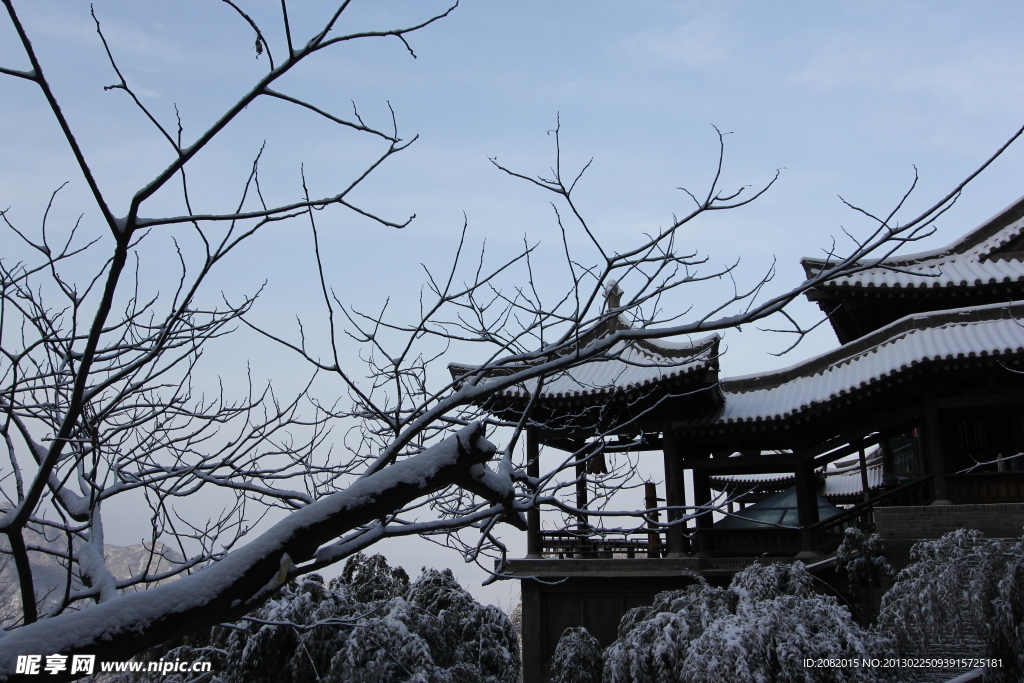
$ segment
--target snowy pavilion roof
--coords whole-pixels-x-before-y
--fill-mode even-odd
[[[841,277],[818,286],[818,291],[838,291],[860,288],[873,288],[901,290],[971,287],[1024,281],[1024,197],[948,246],[935,250],[891,257],[864,264],[872,266],[853,274]],[[807,278],[814,276],[827,264],[829,260],[806,257],[800,260]]]
[[[863,492],[863,485],[858,467],[843,471],[826,471],[824,486],[822,493],[823,497],[833,502],[844,502],[859,497]],[[872,463],[868,464],[866,470],[869,490],[880,488],[883,483],[883,466],[881,458]]]
[[[636,340],[616,343],[608,352],[581,364],[545,377],[539,399],[543,401],[561,401],[589,403],[603,401],[619,396],[647,394],[659,387],[666,387],[698,381],[702,384],[713,384],[717,379],[720,335],[714,334],[699,340],[679,342],[656,339]],[[528,398],[536,389],[539,380],[534,378],[499,392],[497,396],[515,401]],[[451,363],[449,369],[455,379],[475,370],[474,366]],[[514,366],[503,370],[503,374],[517,370]]]
[[[770,473],[738,474],[715,476],[709,478],[712,488],[719,491],[724,488],[767,486],[781,490],[793,485],[795,475],[792,471],[788,473]]]
[[[859,461],[855,459],[833,464],[838,465],[820,472],[824,479],[824,484],[820,492],[821,497],[834,503],[856,502],[863,492]],[[710,477],[711,487],[716,490],[731,489],[741,491],[751,489],[757,489],[763,491],[781,491],[795,485],[795,474],[790,473],[773,473],[718,475]],[[883,463],[880,451],[876,448],[868,453],[865,464],[869,490],[879,489],[883,483]]]
[[[972,357],[1024,353],[1024,301],[1010,304],[994,304],[911,315],[846,345],[788,368],[768,373],[723,380],[720,385],[723,404],[714,412],[701,415],[682,415],[675,425],[681,427],[694,427],[779,420],[795,416],[865,388],[923,362]]]

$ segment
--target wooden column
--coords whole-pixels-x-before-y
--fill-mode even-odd
[[[698,515],[695,519],[697,538],[696,555],[707,555],[712,549],[709,534],[705,533],[714,527],[712,514],[709,509],[707,512]],[[709,506],[712,498],[709,477],[705,470],[694,469],[693,474],[694,502],[695,507]]]
[[[527,511],[527,558],[538,559],[542,557],[542,545],[540,511],[536,506]],[[527,475],[532,478],[539,478],[540,473],[539,460],[539,439],[536,427],[527,427],[526,434],[527,465],[526,465]],[[531,493],[537,493],[534,488]]]
[[[578,457],[576,468],[576,507],[581,510],[586,510],[588,503],[588,494],[586,464],[585,465],[586,452],[584,451]],[[580,513],[578,517],[577,530],[582,533],[586,532],[588,528],[588,516],[584,513]]]
[[[648,547],[647,558],[660,558],[662,549],[661,532],[659,523],[660,515],[657,511],[647,513],[648,519]],[[656,486],[654,482],[645,482],[645,505],[647,510],[652,510],[657,508],[660,500],[657,496]]]
[[[934,396],[930,396],[926,403],[925,426],[925,438],[930,470],[933,476],[933,487],[934,499],[931,505],[950,505],[946,475],[946,463],[942,443],[941,424],[936,403]]]
[[[870,488],[867,474],[866,457],[863,445],[859,450],[859,457],[860,471],[863,494],[863,499],[866,503],[870,498]]]
[[[817,498],[817,480],[814,473],[813,459],[804,457],[802,451],[797,450],[795,454],[794,466],[796,490],[798,521],[800,528],[800,552],[796,557],[816,557],[821,553],[814,547],[813,538],[808,527],[819,521]]]
[[[663,435],[663,446],[665,477],[665,497],[667,506],[682,508],[686,507],[685,483],[684,470],[679,464],[681,453],[673,433],[666,430]],[[677,522],[667,529],[667,549],[669,557],[682,557],[687,551],[686,527],[680,521],[684,516],[683,510],[668,510],[667,521],[670,523]]]

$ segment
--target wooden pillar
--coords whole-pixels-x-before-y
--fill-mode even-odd
[[[542,557],[543,549],[542,545],[540,511],[536,506],[527,511],[527,558],[538,559]],[[526,433],[527,462],[526,467],[527,475],[535,480],[540,477],[539,456],[539,438],[536,427],[528,427]],[[536,489],[531,489],[531,493],[536,493]]]
[[[666,491],[665,496],[667,506],[681,509],[667,511],[667,521],[672,525],[667,528],[667,551],[669,557],[682,557],[687,551],[686,527],[682,521],[685,512],[680,508],[685,508],[686,502],[684,469],[678,464],[681,456],[680,450],[672,432],[666,430],[663,435],[663,447]]]
[[[656,511],[647,513],[648,519],[648,550],[647,554],[648,558],[660,558],[662,549],[661,532],[660,526],[658,523],[660,519],[660,514]],[[645,506],[648,511],[652,510],[658,507],[659,499],[657,496],[656,486],[654,482],[645,482]]]
[[[584,450],[578,457],[576,468],[576,507],[580,510],[586,510],[588,503],[588,494],[586,465],[585,463],[586,453]],[[585,512],[578,515],[577,530],[581,533],[586,533],[588,528],[588,517]]]
[[[863,494],[863,499],[866,503],[870,498],[870,488],[867,473],[865,450],[863,446],[859,449],[859,456],[860,472]]]
[[[699,514],[695,519],[697,538],[697,546],[696,550],[698,555],[706,555],[713,550],[710,536],[707,532],[713,528],[713,514],[709,511]],[[711,501],[711,489],[707,470],[694,469],[693,474],[694,503],[695,507],[709,506]]]
[[[794,456],[794,465],[797,503],[798,521],[800,528],[800,551],[797,557],[817,557],[821,552],[814,546],[814,542],[809,527],[819,521],[817,497],[817,480],[814,472],[813,459],[804,457],[803,453],[798,450]]]
[[[925,426],[925,436],[927,453],[930,469],[933,476],[933,489],[934,497],[932,505],[950,505],[946,475],[946,467],[945,456],[942,445],[941,423],[934,397],[929,397],[926,403]]]

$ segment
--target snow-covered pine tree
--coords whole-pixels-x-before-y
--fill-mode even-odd
[[[848,591],[855,604],[860,605],[863,623],[868,624],[874,616],[876,590],[880,591],[884,580],[894,579],[895,573],[885,556],[881,537],[877,533],[866,534],[855,526],[845,530],[844,539],[837,550],[835,557],[835,568],[846,576],[848,583]]]
[[[479,604],[458,583],[450,570],[425,569],[414,583],[401,567],[392,568],[380,554],[370,557],[359,554],[349,558],[341,576],[325,585],[323,578],[315,573],[288,584],[278,595],[237,624],[213,628],[169,650],[165,648],[148,655],[149,659],[213,660],[215,676],[208,683],[482,683],[516,683],[520,669],[518,644],[512,622],[500,609]],[[110,683],[185,683],[178,674],[129,676]]]
[[[601,683],[603,666],[603,649],[598,641],[584,627],[568,628],[560,638],[553,656],[550,671],[550,683]]]
[[[911,564],[898,575],[895,585],[883,598],[878,622],[880,628],[892,633],[899,652],[918,656],[932,653],[945,642],[963,643],[964,634],[976,634],[980,640],[975,647],[984,651],[972,652],[972,656],[1001,659],[1002,667],[986,669],[985,682],[1024,681],[1024,578],[1024,542],[985,538],[981,531],[962,529],[948,533],[938,540],[919,542],[911,551]]]
[[[620,625],[618,640],[605,651],[604,683],[753,683],[806,681],[811,674],[804,664],[806,658],[859,658],[880,656],[889,649],[887,640],[859,626],[833,596],[816,595],[812,589],[813,578],[800,561],[789,564],[753,565],[736,575],[729,588],[714,588],[701,579],[687,589],[659,594],[650,608],[638,608],[626,613]],[[885,680],[885,670],[846,666],[812,671],[814,681],[849,681],[866,683]]]

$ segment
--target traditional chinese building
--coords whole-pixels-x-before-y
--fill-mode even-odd
[[[625,448],[659,458],[664,468],[664,487],[648,493],[648,506],[707,511],[679,523],[681,511],[669,512],[670,525],[631,535],[604,535],[584,517],[570,528],[542,529],[538,512],[529,515],[528,557],[510,562],[507,571],[522,580],[524,668],[527,682],[545,680],[548,663],[561,633],[569,626],[584,626],[605,646],[615,639],[618,621],[627,609],[649,602],[657,592],[685,585],[696,572],[721,583],[752,562],[798,558],[824,566],[850,524],[879,532],[904,552],[914,540],[961,526],[980,528],[991,535],[1019,535],[1024,516],[1024,396],[1024,198],[944,249],[864,263],[863,269],[818,287],[807,294],[827,314],[841,346],[785,369],[734,378],[719,377],[717,335],[691,344],[644,340],[545,382],[532,413],[539,426],[528,433],[528,465],[535,472],[541,448],[578,452],[597,434],[612,432]],[[502,392],[487,408],[508,418],[522,413],[534,385]],[[592,460],[578,472],[576,508],[587,508],[586,471]],[[828,264],[806,257],[801,262],[809,278]],[[730,501],[724,515],[711,512],[712,501],[723,493]]]

